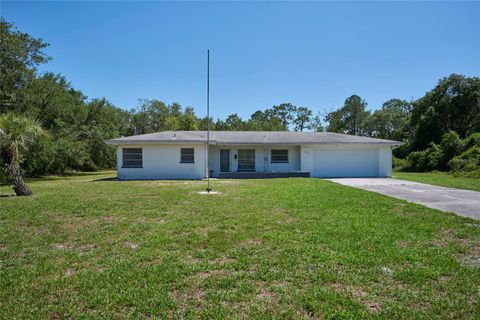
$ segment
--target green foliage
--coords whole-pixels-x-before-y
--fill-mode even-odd
[[[35,143],[37,139],[45,135],[45,131],[41,127],[37,121],[27,117],[16,114],[12,112],[8,112],[0,115],[0,168],[1,176],[0,180],[11,180],[14,186],[15,193],[20,194],[16,187],[26,187],[29,193],[20,195],[30,195],[31,191],[23,184],[22,175],[19,165],[24,159],[26,153],[31,146]]]
[[[293,105],[290,103],[281,103],[283,104],[273,106],[271,109],[271,113],[276,117],[280,119],[282,123],[282,127],[286,130],[291,122],[294,118],[294,114],[296,110],[297,107]]]
[[[22,101],[22,96],[18,93],[25,85],[29,81],[35,77],[36,67],[40,64],[47,62],[50,59],[42,50],[48,46],[42,39],[36,39],[25,33],[20,32],[10,23],[0,18],[0,91],[0,112],[4,112],[8,110],[16,110],[18,106]]]
[[[40,137],[45,134],[45,133],[37,121],[27,117],[18,115],[12,112],[8,112],[0,115],[0,154],[4,157],[8,155],[13,157],[11,160],[19,162],[23,160],[25,154],[30,146]]]
[[[293,122],[293,123],[295,127],[295,131],[302,131],[309,128],[312,116],[312,112],[309,108],[305,107],[297,107],[295,111],[295,116]]]
[[[480,169],[480,145],[477,145],[479,135],[475,134],[463,140],[460,139],[457,133],[452,130],[443,135],[440,145],[431,142],[428,148],[422,151],[418,151],[410,153],[407,158],[408,164],[410,168],[416,171],[447,170],[460,171],[474,171]],[[467,149],[467,145],[472,147]]]
[[[440,170],[447,170],[447,164],[452,158],[461,153],[464,147],[464,143],[459,137],[457,133],[453,131],[450,131],[443,135],[440,145],[440,149],[442,150],[443,156],[438,168]]]
[[[87,144],[83,141],[79,140],[74,137],[61,137],[53,140],[51,139],[44,139],[35,144],[23,164],[24,169],[27,174],[31,176],[36,176],[50,174],[63,174],[70,171],[78,171],[91,169]]]
[[[250,120],[246,124],[246,129],[253,131],[281,131],[287,129],[283,126],[282,119],[275,114],[272,109],[268,109],[264,111],[257,111],[251,115]]]
[[[393,169],[398,170],[402,170],[406,168],[408,164],[407,160],[406,159],[398,158],[394,156],[392,159],[392,165]]]
[[[321,132],[325,131],[325,127],[324,127],[322,122],[322,118],[320,114],[317,114],[317,115],[313,117],[311,121],[310,120],[309,129],[310,129],[315,132]]]
[[[85,96],[79,91],[74,89],[63,76],[48,72],[44,74],[28,82],[28,83],[20,93],[23,97],[23,102],[17,106],[17,111],[39,120],[43,127],[47,129],[54,135],[72,131],[86,116],[88,111],[85,107]]]
[[[245,130],[245,122],[239,117],[237,113],[230,115],[226,118],[225,123],[227,130],[239,131],[244,130]]]
[[[353,95],[346,99],[343,107],[326,115],[325,120],[328,124],[327,131],[356,135],[366,135],[368,131],[367,128],[367,120],[370,114],[370,112],[366,110],[367,102],[357,95]]]
[[[473,171],[480,170],[480,146],[473,146],[462,153],[458,156],[451,159],[448,163],[449,168],[454,171]]]
[[[409,138],[409,134],[410,130],[409,126],[411,105],[409,102],[398,99],[391,99],[384,103],[381,109],[375,111],[366,119],[365,124],[368,135],[372,137],[392,140],[399,141],[403,141]]]
[[[289,103],[284,103],[266,109],[263,111],[259,110],[255,112],[246,120],[242,119],[237,113],[229,115],[225,120],[218,119],[215,123],[211,125],[211,130],[240,131],[284,131],[288,130],[290,126],[297,131],[302,131],[307,129],[317,131],[322,131],[323,127],[320,117],[312,117],[313,111],[306,107],[297,107]],[[197,127],[205,128],[206,119],[198,121],[203,123]]]
[[[412,139],[412,146],[413,150],[421,150],[426,148],[429,142],[439,143],[443,135],[450,130],[455,131],[463,139],[472,134],[480,131],[480,78],[474,77],[470,78],[460,75],[453,74],[448,77],[440,80],[436,87],[430,91],[423,97],[414,102],[412,111],[411,124],[414,130],[414,135]]]
[[[437,170],[441,164],[443,160],[444,156],[442,151],[438,145],[432,142],[426,150],[413,152],[408,155],[407,160],[409,167],[416,171],[428,171]]]
[[[467,149],[471,148],[475,146],[480,146],[480,132],[476,133],[475,133],[466,138],[464,142],[464,148]]]

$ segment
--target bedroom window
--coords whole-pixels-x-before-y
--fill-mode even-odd
[[[123,168],[142,168],[143,166],[143,161],[142,148],[123,148],[122,167]]]
[[[181,148],[181,156],[180,163],[194,163],[194,148]]]
[[[284,149],[286,150],[271,150],[271,163],[288,163],[288,149]]]

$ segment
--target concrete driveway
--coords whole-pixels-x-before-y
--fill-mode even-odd
[[[464,216],[480,220],[480,192],[465,190],[449,188],[414,182],[396,179],[386,178],[340,178],[336,179],[326,179],[344,185],[375,192],[416,203],[432,208],[455,213]]]

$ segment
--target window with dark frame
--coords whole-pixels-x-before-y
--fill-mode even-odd
[[[288,149],[284,149],[286,150],[271,150],[271,163],[287,163],[289,162],[288,157]]]
[[[237,171],[255,171],[255,149],[238,149],[238,166]]]
[[[194,148],[181,148],[181,156],[180,163],[194,163]]]
[[[123,148],[122,161],[122,168],[142,168],[143,166],[143,159],[142,148]]]

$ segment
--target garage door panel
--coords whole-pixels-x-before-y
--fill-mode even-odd
[[[349,149],[316,149],[314,152],[314,164],[313,177],[374,177],[378,176],[378,149]]]

